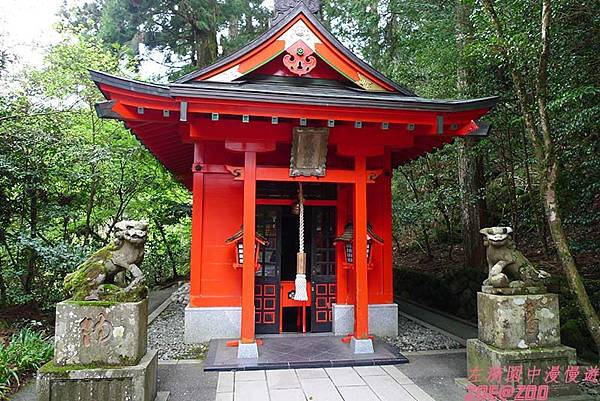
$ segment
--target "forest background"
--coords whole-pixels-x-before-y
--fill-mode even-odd
[[[460,140],[395,170],[393,183],[395,294],[471,320],[475,319],[475,295],[487,270],[479,228],[498,224],[514,227],[517,246],[534,262],[555,275],[549,289],[561,294],[561,329],[564,342],[577,348],[581,356],[597,359],[598,334],[593,332],[593,311],[600,311],[600,11],[600,0],[509,0],[498,2],[487,0],[338,0],[324,1],[321,19],[343,43],[387,76],[427,98],[469,98],[500,95],[499,104],[485,120],[493,125],[490,136],[480,140]],[[151,224],[144,266],[151,286],[159,286],[183,278],[189,270],[191,196],[119,122],[97,119],[93,105],[102,97],[88,77],[88,68],[139,79],[139,68],[147,54],[139,53],[140,45],[160,55],[165,74],[142,78],[152,81],[170,81],[236,50],[267,29],[272,12],[258,0],[97,0],[61,8],[59,27],[63,41],[49,49],[43,65],[31,67],[16,76],[7,72],[18,60],[0,37],[0,242],[0,335],[8,336],[33,318],[51,324],[52,307],[63,298],[61,282],[92,251],[107,243],[116,222],[124,218],[145,219]],[[561,219],[550,219],[554,210]]]

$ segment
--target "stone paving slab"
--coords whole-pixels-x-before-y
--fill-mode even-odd
[[[366,367],[342,367],[319,369],[296,369],[265,371],[246,371],[228,372],[234,375],[221,374],[217,389],[231,389],[231,391],[217,393],[215,400],[220,401],[372,401],[436,401],[432,397],[394,366],[368,366]],[[437,401],[452,401],[452,399],[440,398]]]
[[[293,369],[304,368],[321,368],[360,366],[389,365],[407,363],[408,359],[402,355],[394,348],[380,339],[373,339],[374,353],[368,354],[355,354],[350,344],[342,342],[342,336],[322,335],[317,336],[309,335],[289,336],[267,337],[262,338],[263,343],[259,348],[259,357],[238,359],[236,347],[228,347],[226,339],[214,339],[210,341],[205,366],[205,370],[209,371]]]
[[[454,383],[454,378],[466,376],[466,353],[447,352],[432,354],[407,353],[412,363],[393,366],[382,366],[354,367],[353,369],[381,401],[423,401],[416,397],[423,396],[417,389],[416,385],[435,401],[464,401],[465,392]],[[170,391],[169,401],[239,401],[234,398],[235,375],[240,372],[204,372],[202,361],[171,361],[159,363],[158,374],[158,391]],[[325,369],[319,368],[293,369],[300,386],[296,388],[270,390],[270,401],[306,401],[307,393],[313,396],[312,401],[345,401],[330,379]],[[10,399],[17,401],[35,401],[35,382],[32,382]],[[272,371],[267,371],[261,379],[247,382],[264,382],[266,386]],[[217,393],[219,377],[223,380]],[[253,401],[245,397],[238,400]],[[360,386],[347,386],[355,389]]]
[[[180,361],[173,363],[159,363],[158,370],[158,391],[170,391],[170,396],[169,401],[214,401],[217,387],[218,377],[218,373],[206,372],[203,371],[203,363],[198,361],[185,361],[187,362]],[[232,401],[232,398],[220,398],[219,401],[223,400]],[[221,394],[233,394],[231,393],[218,393]]]

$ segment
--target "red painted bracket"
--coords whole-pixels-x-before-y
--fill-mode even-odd
[[[240,340],[231,340],[226,342],[226,346],[229,347],[237,347],[239,346]],[[255,341],[258,347],[263,345],[263,340],[260,339],[256,339]]]
[[[348,335],[342,338],[341,341],[344,343],[348,344],[354,336],[353,334],[348,334]],[[368,335],[368,339],[374,340],[372,339],[376,338],[372,335]]]

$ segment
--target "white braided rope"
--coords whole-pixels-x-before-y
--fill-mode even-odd
[[[304,231],[305,227],[304,212],[304,206],[303,202],[304,202],[302,194],[302,187],[300,183],[300,188],[299,211],[299,251],[300,253],[304,253]]]
[[[304,230],[305,226],[304,215],[304,202],[302,185],[303,184],[299,183],[299,253],[304,253]],[[299,301],[307,301],[308,299],[307,293],[306,274],[297,274],[295,281],[295,291],[294,300]]]

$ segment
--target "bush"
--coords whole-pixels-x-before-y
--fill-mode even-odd
[[[19,386],[22,378],[34,372],[41,366],[52,358],[53,354],[53,348],[51,344],[44,335],[29,328],[24,328],[18,333],[12,336],[10,343],[5,347],[0,350],[0,400],[6,400],[11,390]]]

